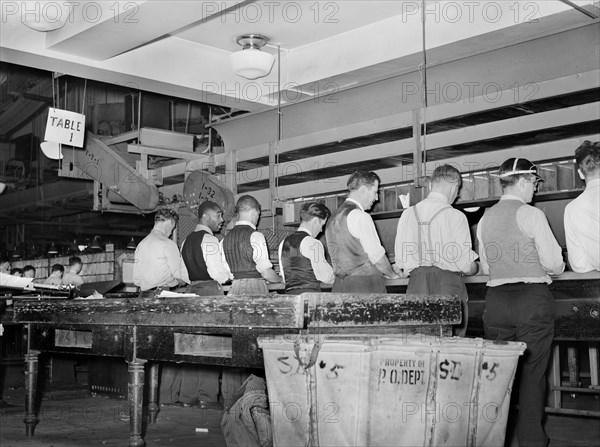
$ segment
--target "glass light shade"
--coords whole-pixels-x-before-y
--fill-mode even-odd
[[[239,51],[230,54],[230,62],[233,70],[236,75],[249,79],[256,79],[268,75],[270,72],[274,63],[275,57],[269,53],[264,52],[260,50],[252,48],[250,48]]]
[[[51,244],[48,250],[47,254],[50,255],[54,255],[58,254],[58,251],[54,243],[51,243]]]

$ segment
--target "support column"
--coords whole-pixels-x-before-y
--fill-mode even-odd
[[[36,413],[37,387],[39,364],[39,357],[40,351],[30,350],[25,356],[25,361],[26,365],[25,374],[26,401],[24,422],[26,426],[26,437],[33,437],[35,428],[39,421]]]
[[[142,437],[142,413],[143,399],[144,377],[144,365],[147,361],[135,358],[128,364],[128,371],[129,375],[128,386],[128,396],[130,416],[130,428],[129,447],[141,447],[145,446],[145,442]]]
[[[156,423],[157,415],[159,408],[157,401],[158,401],[158,395],[159,373],[159,364],[155,362],[150,367],[150,378],[149,401],[148,407],[149,413],[149,422],[152,424]]]

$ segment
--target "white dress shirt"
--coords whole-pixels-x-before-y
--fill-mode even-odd
[[[84,282],[84,281],[80,275],[76,273],[69,271],[63,275],[62,282],[62,284],[67,285],[71,284],[77,287],[81,286]]]
[[[243,225],[249,226],[255,230],[251,235],[250,241],[253,251],[253,260],[256,265],[256,270],[261,274],[266,270],[273,267],[273,265],[270,261],[269,256],[269,252],[264,235],[260,232],[256,230],[256,226],[248,221],[241,220],[236,222],[234,226]],[[222,259],[225,266],[231,276],[231,271],[224,254],[223,249],[223,240],[221,240],[220,245],[221,245]]]
[[[219,241],[210,228],[201,224],[199,224],[195,227],[194,232],[201,231],[206,231],[201,243],[201,248],[204,261],[206,265],[209,276],[216,281],[222,284],[233,278],[229,270],[223,263],[223,255],[221,251],[221,246]],[[187,237],[181,245],[181,252],[183,247],[187,240]]]
[[[446,271],[467,273],[471,267],[471,263],[477,259],[478,255],[473,251],[468,222],[466,216],[461,212],[449,206],[446,195],[436,192],[431,192],[428,197],[416,205],[418,215],[421,222],[427,222],[431,221],[431,225],[425,225],[419,228],[415,214],[415,206],[411,207],[404,211],[399,219],[395,242],[395,264],[408,273],[420,266],[434,266]],[[421,231],[421,247],[418,246],[419,236],[418,231]],[[421,250],[422,262],[419,262],[419,250]],[[431,247],[427,232],[431,235]],[[442,210],[438,215],[433,215]]]
[[[548,275],[539,278],[521,277],[493,280],[487,282],[488,286],[493,287],[509,283],[545,283],[550,284],[552,281],[549,275],[559,275],[564,272],[565,265],[562,258],[562,250],[555,238],[551,230],[546,217],[542,210],[526,204],[518,209],[516,216],[517,226],[524,234],[533,239],[539,256],[539,262]],[[489,268],[481,235],[481,223],[477,228],[477,236],[479,243],[480,251],[479,255],[483,274],[489,274]],[[500,201],[505,200],[516,200],[525,203],[523,199],[515,195],[506,194],[501,196]]]
[[[346,200],[352,202],[357,205],[359,209],[355,209],[350,212],[347,217],[347,225],[350,234],[359,239],[362,247],[372,264],[376,264],[385,254],[385,249],[381,243],[374,223],[370,215],[364,211],[363,207],[359,203],[352,199],[347,198]]]
[[[300,245],[300,254],[310,260],[313,271],[317,280],[326,284],[333,284],[335,277],[332,267],[327,261],[325,255],[325,251],[322,243],[317,239],[311,236],[310,231],[301,227],[297,230],[308,234],[308,236],[303,239]],[[278,254],[280,269],[280,274],[285,284],[285,274],[283,269],[282,258],[283,241],[279,244]]]
[[[153,229],[148,236],[141,241],[135,250],[133,272],[133,282],[144,291],[157,287],[173,287],[178,285],[180,280],[189,283],[188,273],[176,243],[158,230]]]
[[[564,216],[564,225],[569,262],[573,271],[582,273],[600,269],[600,179],[593,179],[588,182],[584,191],[566,206]]]

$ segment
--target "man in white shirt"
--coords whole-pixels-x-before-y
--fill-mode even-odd
[[[81,272],[83,265],[81,258],[76,256],[74,256],[69,258],[69,269],[64,274],[62,278],[62,284],[67,285],[73,285],[79,288],[84,282],[83,278],[78,274]]]
[[[543,211],[530,205],[540,177],[537,172],[537,167],[529,160],[518,158],[510,158],[499,167],[499,175],[503,193],[498,203],[487,209],[477,228],[482,270],[490,275],[483,319],[486,339],[524,342],[528,345],[518,368],[519,396],[519,411],[517,425],[518,444],[524,446],[546,446],[549,440],[542,426],[544,411],[546,381],[545,372],[549,361],[554,332],[555,307],[552,294],[548,286],[551,282],[550,275],[558,275],[565,271],[561,248],[554,237]]]
[[[269,252],[264,235],[255,229],[260,217],[261,207],[258,201],[250,195],[242,195],[236,203],[236,213],[238,218],[233,228],[227,233],[222,242],[222,247],[226,263],[234,278],[228,295],[268,295],[269,291],[266,282],[275,283],[281,282],[280,276],[273,270],[273,266],[269,259]]]
[[[569,263],[573,271],[580,273],[600,270],[600,142],[584,141],[576,150],[575,155],[579,174],[586,184],[584,192],[566,206],[564,216],[564,224]]]
[[[199,222],[194,231],[182,243],[181,252],[191,282],[185,291],[204,296],[217,295],[223,295],[223,291],[220,285],[232,279],[232,275],[224,264],[219,240],[214,235],[223,226],[223,212],[219,205],[211,201],[204,201],[198,208]]]
[[[407,294],[445,294],[459,296],[462,302],[462,324],[454,333],[463,338],[466,334],[468,319],[468,296],[462,275],[476,274],[478,266],[476,262],[477,254],[473,251],[468,223],[465,215],[450,205],[456,200],[462,180],[459,170],[449,165],[443,165],[435,169],[431,178],[431,191],[426,199],[404,211],[399,219],[395,243],[395,263],[397,268],[403,269],[404,273],[410,275],[407,290]]]
[[[398,278],[387,258],[372,219],[366,212],[378,198],[378,191],[380,180],[376,173],[364,171],[356,171],[348,178],[347,187],[349,191],[348,198],[335,212],[329,220],[326,227],[327,246],[336,278],[332,288],[333,293],[386,293],[385,278]]]
[[[177,225],[179,217],[176,211],[167,208],[156,211],[154,226],[150,234],[139,243],[135,251],[133,273],[133,283],[141,288],[141,297],[149,297],[154,295],[157,288],[170,288],[189,283],[188,274],[176,243],[170,237]]]
[[[308,202],[303,204],[300,210],[300,217],[301,223],[297,231],[283,240],[279,246],[279,262],[281,275],[285,284],[286,293],[297,294],[305,292],[321,292],[320,283],[333,284],[335,278],[332,268],[325,258],[325,251],[323,245],[316,237],[320,232],[331,214],[329,209],[325,205],[314,202]]]

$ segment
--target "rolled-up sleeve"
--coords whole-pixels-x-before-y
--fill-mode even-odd
[[[538,254],[540,264],[549,275],[559,275],[564,272],[565,264],[562,257],[562,250],[555,238],[553,234],[543,211],[531,206],[522,206],[517,212],[516,218],[518,226],[525,234],[534,239]]]
[[[333,284],[335,277],[332,267],[326,260],[324,247],[320,241],[312,237],[305,237],[300,244],[300,252],[302,255],[310,260],[312,268],[316,278],[321,282],[327,284]]]
[[[202,240],[202,254],[207,267],[207,271],[210,277],[222,284],[233,278],[228,268],[223,264],[223,256],[221,252],[221,245],[216,237],[207,233]]]
[[[167,262],[171,275],[177,280],[181,280],[187,283],[190,282],[188,273],[178,248],[174,241],[166,241],[163,247],[163,252]],[[178,284],[178,281],[174,281],[168,285],[174,286]]]
[[[347,221],[348,229],[351,235],[359,239],[362,247],[372,264],[376,264],[385,254],[385,250],[381,243],[373,221],[369,215],[362,211],[355,209],[348,214]]]
[[[265,270],[274,267],[270,261],[269,256],[269,251],[263,233],[256,231],[251,234],[250,240],[253,251],[253,259],[256,265],[257,271],[262,274]]]

